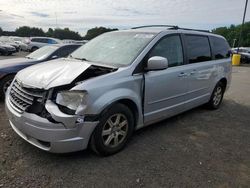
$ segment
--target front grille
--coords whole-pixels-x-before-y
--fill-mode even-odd
[[[21,113],[23,112],[36,101],[37,101],[41,102],[43,98],[44,94],[44,91],[39,89],[27,88],[23,87],[18,80],[15,80],[10,90],[9,96],[10,100],[10,102],[19,113]]]

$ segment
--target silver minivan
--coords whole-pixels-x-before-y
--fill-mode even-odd
[[[188,29],[181,29],[177,27],[155,27],[142,27],[121,31],[110,32],[97,37],[71,54],[70,57],[51,61],[29,67],[19,72],[6,93],[6,111],[8,115],[10,124],[14,131],[29,143],[43,150],[56,153],[72,152],[85,149],[89,146],[97,153],[101,155],[110,155],[122,150],[132,135],[133,131],[175,115],[204,104],[211,109],[218,109],[223,99],[223,94],[230,85],[232,68],[231,67],[230,48],[226,40],[221,36],[205,32]]]

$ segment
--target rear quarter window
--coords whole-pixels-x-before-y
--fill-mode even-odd
[[[221,59],[230,57],[230,47],[226,40],[222,38],[216,37],[210,37],[211,42],[212,46],[212,49],[214,56],[215,59]]]

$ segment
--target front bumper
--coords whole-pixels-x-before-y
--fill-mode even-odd
[[[43,150],[48,151],[54,153],[64,153],[77,151],[82,150],[87,148],[90,137],[98,122],[85,122],[79,123],[71,128],[67,128],[64,123],[53,123],[44,118],[34,114],[24,112],[24,113],[20,114],[14,110],[7,96],[5,104],[6,110],[9,120],[11,126],[16,133],[25,140],[31,144]]]

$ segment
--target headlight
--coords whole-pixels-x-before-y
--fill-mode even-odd
[[[63,91],[58,93],[56,99],[56,103],[62,106],[66,107],[71,110],[74,111],[76,111],[80,104],[84,103],[85,100],[84,100],[87,93],[86,91]]]

